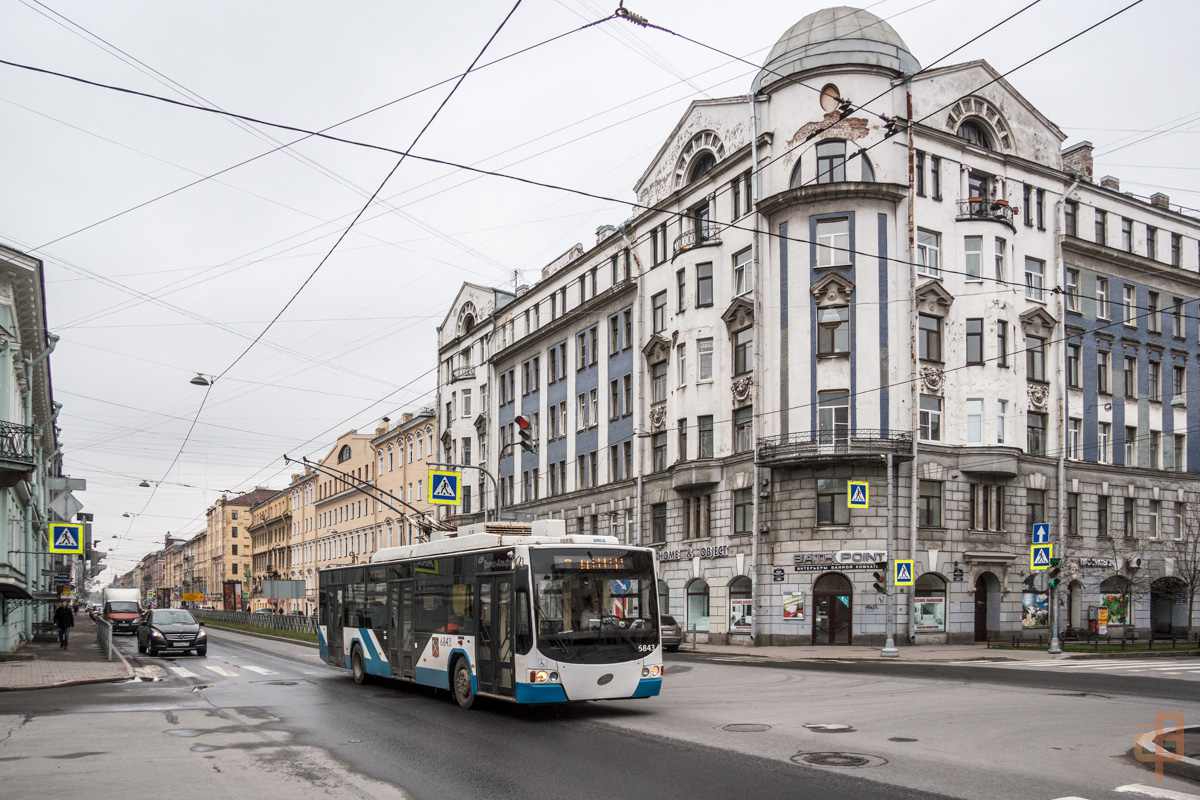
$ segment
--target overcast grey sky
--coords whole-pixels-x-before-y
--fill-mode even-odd
[[[297,135],[0,65],[0,242],[45,259],[49,328],[63,337],[51,361],[68,473],[89,480],[83,502],[96,516],[95,533],[119,572],[160,543],[165,532],[188,536],[204,528],[204,511],[222,491],[284,486],[290,473],[280,455],[321,457],[339,433],[433,403],[437,326],[461,281],[512,286],[515,271],[532,283],[543,265],[576,242],[593,243],[595,227],[629,217],[632,186],[692,99],[746,94],[755,69],[661,32],[613,20],[469,75],[413,152],[576,188],[625,201],[610,203],[407,160],[339,248],[264,339],[213,387],[190,440],[171,469],[204,394],[189,378],[223,373],[302,283],[394,164],[394,155],[312,138],[165,197],[157,197],[294,140]],[[0,0],[0,58],[303,128],[321,129],[392,102],[332,133],[401,150],[408,146],[453,84],[407,97],[466,69],[513,3],[144,2]],[[1123,189],[1146,196],[1161,188],[1174,202],[1200,209],[1200,93],[1194,83],[1200,2],[1147,0],[1125,14],[1009,77],[1019,91],[1076,141],[1091,140],[1097,147],[1097,173],[1119,175]],[[628,8],[672,30],[758,64],[787,27],[828,3],[634,0]],[[929,64],[1030,1],[991,4],[965,0],[884,0],[860,4],[892,23],[921,64]],[[1042,0],[946,63],[985,59],[1004,72],[1131,2]],[[601,0],[525,0],[485,55],[484,63],[611,14]],[[1102,155],[1151,131],[1182,124],[1176,132]]]

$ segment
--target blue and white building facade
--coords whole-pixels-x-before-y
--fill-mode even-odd
[[[658,547],[663,610],[713,642],[864,644],[884,641],[884,601],[873,588],[877,563],[914,559],[915,586],[897,590],[897,641],[928,642],[1048,635],[1051,594],[1029,564],[1032,524],[1048,522],[1061,564],[1059,629],[1084,628],[1105,609],[1111,627],[1177,633],[1187,624],[1184,567],[1177,554],[1200,485],[1200,438],[1195,437],[1200,392],[1200,222],[1159,195],[1144,201],[1092,176],[1088,143],[1063,149],[1064,133],[982,60],[924,71],[893,28],[868,12],[841,7],[810,14],[783,34],[745,96],[693,102],[635,185],[635,215],[549,264],[537,285],[496,295],[485,322],[469,284],[442,328],[440,408],[458,391],[453,364],[464,332],[448,333],[467,305],[488,339],[483,418],[443,430],[443,450],[461,453],[461,439],[487,429],[494,442],[483,463],[498,476],[505,510],[566,520],[568,532],[602,532]],[[534,421],[536,454],[513,448],[518,414]],[[849,481],[868,484],[867,508],[848,508]]]

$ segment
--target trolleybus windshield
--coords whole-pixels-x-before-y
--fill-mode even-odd
[[[539,650],[548,657],[560,661],[578,663],[613,663],[637,659],[654,650],[659,642],[656,578],[651,553],[617,548],[595,548],[588,550],[537,549],[530,552]]]

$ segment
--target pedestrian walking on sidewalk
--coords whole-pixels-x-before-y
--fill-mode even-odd
[[[53,618],[53,622],[57,626],[59,635],[60,646],[63,650],[68,648],[70,630],[74,625],[74,616],[68,603],[64,600],[55,611]]]

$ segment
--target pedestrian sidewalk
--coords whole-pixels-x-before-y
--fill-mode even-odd
[[[790,661],[800,660],[827,661],[863,661],[918,662],[922,663],[984,661],[1038,661],[1093,657],[1085,653],[1066,653],[1051,656],[1045,647],[1034,649],[988,649],[985,644],[910,645],[898,643],[899,656],[895,658],[882,658],[879,646],[785,646],[713,645],[700,643],[695,645],[694,652],[740,657]],[[679,648],[681,653],[693,652],[693,644],[686,642]]]
[[[112,661],[107,661],[97,639],[97,625],[84,613],[79,613],[70,636],[70,646],[64,651],[56,640],[27,642],[14,653],[0,659],[0,691],[46,688],[78,684],[119,681],[135,677],[133,669],[114,647]]]

